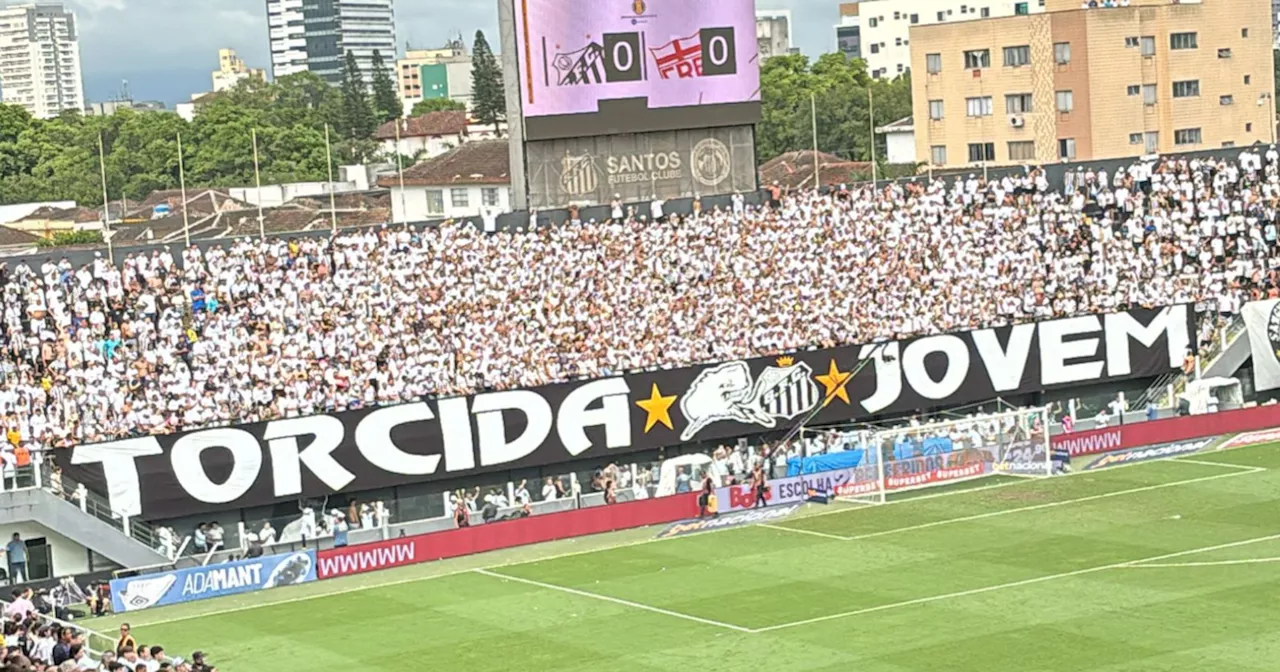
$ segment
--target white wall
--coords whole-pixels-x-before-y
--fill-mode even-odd
[[[511,212],[510,185],[468,186],[460,187],[438,187],[406,186],[403,191],[397,186],[391,187],[391,194],[394,222],[411,222],[431,219],[472,217],[480,214],[485,189],[496,189],[497,206],[483,206],[494,209],[497,213]],[[442,209],[428,208],[428,192],[439,193]],[[455,199],[455,188],[465,195],[465,204]]]
[[[327,195],[331,188],[334,193],[343,193],[358,190],[359,186],[353,182],[306,182],[277,185],[263,185],[260,190],[255,187],[231,188],[226,191],[232,198],[266,208],[279,206],[296,198],[311,196]]]
[[[976,20],[983,18],[981,10],[988,9],[988,18],[1014,16],[1018,3],[1026,2],[1028,13],[1042,13],[1044,9],[1041,0],[864,0],[859,5],[862,42],[862,56],[866,60],[869,73],[885,79],[891,79],[911,68],[909,30],[913,26]],[[914,14],[918,22],[913,24],[910,17]],[[872,45],[876,45],[877,54],[872,52]],[[940,11],[944,20],[937,19]],[[961,14],[962,6],[966,11]]]
[[[400,154],[406,156],[414,156],[426,149],[426,158],[435,158],[462,144],[467,139],[460,135],[449,135],[447,136],[435,136],[403,137],[397,142],[394,138],[383,140],[382,145],[383,151],[389,153],[395,153],[398,148]]]
[[[51,548],[53,571],[55,576],[64,576],[89,572],[88,552],[85,547],[65,537],[38,524],[28,522],[0,526],[0,533],[7,542],[15,532],[19,533],[24,541],[41,538],[45,538]]]
[[[887,148],[887,162],[891,164],[913,164],[917,162],[915,155],[915,144],[914,131],[885,132]]]

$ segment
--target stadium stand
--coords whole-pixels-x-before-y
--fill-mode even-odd
[[[1276,164],[1247,149],[1234,160],[1171,159],[1131,164],[1125,171],[1068,173],[1065,193],[1053,192],[1039,170],[982,183],[975,175],[948,181],[789,194],[777,209],[742,206],[669,221],[584,221],[563,227],[487,235],[470,226],[446,224],[430,230],[388,226],[325,238],[240,240],[221,246],[125,257],[117,266],[101,256],[79,269],[59,260],[0,267],[3,301],[0,412],[9,443],[32,449],[379,404],[431,395],[530,386],[641,368],[677,366],[806,348],[1113,310],[1124,306],[1198,302],[1229,316],[1246,300],[1277,295],[1280,279],[1274,204],[1280,190]]]

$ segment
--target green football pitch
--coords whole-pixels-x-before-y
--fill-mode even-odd
[[[1272,444],[1040,480],[987,481],[876,506],[814,505],[775,525],[746,527],[656,541],[653,528],[518,549],[230,598],[152,610],[90,624],[101,631],[129,619],[140,642],[164,644],[172,656],[203,648],[222,672],[343,670],[588,671],[760,670],[885,672],[954,670],[1081,671],[1241,671],[1280,668],[1280,447]]]

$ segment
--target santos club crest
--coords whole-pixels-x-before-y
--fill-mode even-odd
[[[689,424],[681,434],[681,440],[687,441],[713,422],[727,420],[773,428],[779,419],[793,419],[815,408],[821,402],[821,394],[812,379],[812,370],[805,362],[795,363],[789,356],[777,360],[778,366],[767,367],[754,382],[748,364],[743,361],[730,362],[702,371],[692,383],[680,403],[681,409]]]

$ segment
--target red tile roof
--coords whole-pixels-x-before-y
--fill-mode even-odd
[[[493,140],[480,140],[468,142],[442,155],[417,164],[404,171],[404,185],[411,186],[510,185],[509,165],[509,147],[507,139]],[[379,177],[378,185],[382,187],[395,187],[400,183],[395,173]]]
[[[377,128],[375,137],[380,140],[393,140],[396,136],[395,124],[400,124],[400,138],[434,136],[457,135],[465,135],[469,122],[467,113],[463,111],[439,111],[420,116],[386,122]]]

